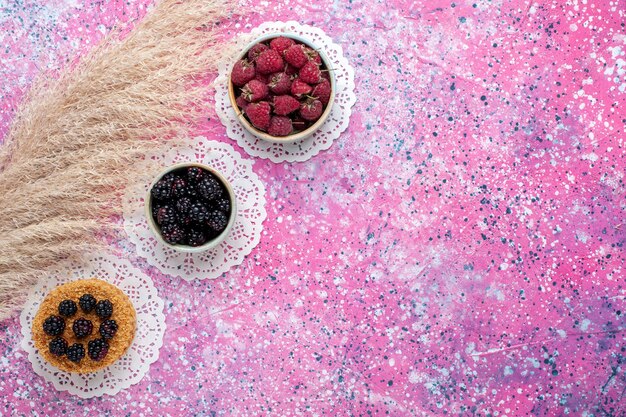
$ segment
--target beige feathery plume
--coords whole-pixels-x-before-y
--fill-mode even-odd
[[[170,144],[165,140],[181,137],[199,109],[199,104],[207,95],[207,86],[199,81],[214,69],[220,53],[218,25],[232,10],[224,0],[163,0],[123,38],[118,30],[107,37],[100,45],[54,79],[42,78],[36,82],[18,110],[4,145],[0,147],[0,319],[4,319],[21,306],[29,289],[51,268],[64,259],[76,259],[89,250],[105,244],[100,236],[112,227],[110,216],[121,213],[120,195],[127,184],[141,180],[149,173],[139,172],[139,163],[148,152]]]

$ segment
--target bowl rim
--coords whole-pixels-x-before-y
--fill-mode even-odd
[[[146,194],[144,205],[144,213],[150,229],[152,233],[159,242],[167,247],[179,252],[190,253],[200,253],[214,248],[224,241],[229,234],[233,227],[236,219],[237,211],[236,196],[230,183],[221,172],[210,166],[199,162],[182,162],[170,166],[159,172],[151,183]],[[153,218],[152,213],[152,198],[151,191],[155,184],[167,174],[176,170],[189,167],[198,167],[211,173],[223,184],[227,191],[231,204],[231,211],[228,223],[226,227],[219,235],[202,245],[196,247],[185,245],[175,244],[171,244],[165,241],[162,236],[159,228]]]
[[[265,132],[259,130],[250,124],[236,103],[236,98],[234,92],[235,88],[231,81],[229,71],[228,82],[228,95],[231,106],[240,122],[246,130],[255,136],[266,141],[274,143],[293,143],[309,137],[325,123],[329,116],[335,101],[336,82],[334,73],[330,65],[330,61],[324,51],[318,47],[310,40],[297,34],[289,32],[275,32],[258,37],[253,41],[248,44],[238,56],[235,62],[241,60],[253,46],[260,42],[282,36],[293,39],[305,44],[318,52],[324,64],[329,71],[329,75],[331,87],[331,95],[322,115],[315,123],[305,130],[288,136],[282,137],[272,136]]]

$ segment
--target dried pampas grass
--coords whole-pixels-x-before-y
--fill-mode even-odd
[[[102,235],[111,229],[110,215],[121,213],[120,195],[126,185],[145,178],[139,163],[149,151],[169,144],[162,139],[175,139],[184,133],[186,125],[198,110],[207,89],[199,80],[215,67],[219,51],[215,49],[219,38],[217,24],[229,11],[228,4],[219,0],[163,0],[124,38],[116,31],[74,65],[62,71],[56,79],[43,78],[35,83],[19,109],[0,153],[0,319],[5,319],[22,304],[29,289],[60,261],[79,257],[88,249],[104,245]]]

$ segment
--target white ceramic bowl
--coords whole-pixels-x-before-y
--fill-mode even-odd
[[[323,63],[329,71],[329,75],[331,88],[331,95],[323,113],[317,121],[307,129],[291,135],[282,137],[272,136],[265,132],[256,129],[245,117],[236,103],[235,88],[230,79],[230,74],[228,80],[228,93],[231,104],[244,128],[255,136],[267,141],[275,143],[289,143],[301,140],[310,136],[318,129],[322,126],[330,114],[335,97],[336,86],[334,74],[329,60],[324,51],[318,48],[309,40],[298,35],[290,33],[273,33],[258,38],[247,46],[236,60],[240,60],[246,56],[250,48],[257,44],[280,36],[287,37],[304,44],[318,52]]]
[[[159,242],[168,247],[178,251],[192,253],[197,253],[205,251],[215,247],[221,243],[229,234],[234,224],[237,212],[236,198],[233,190],[230,184],[223,175],[211,167],[200,163],[193,163],[180,163],[169,167],[161,172],[153,181],[148,190],[145,200],[145,215],[151,230]],[[222,183],[227,191],[230,201],[231,211],[228,223],[225,229],[219,235],[200,246],[195,247],[186,245],[176,244],[171,244],[165,241],[161,235],[160,228],[153,219],[152,212],[152,200],[151,191],[153,187],[162,177],[171,172],[188,167],[198,167],[211,173]]]

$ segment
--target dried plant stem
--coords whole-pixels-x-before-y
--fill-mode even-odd
[[[145,179],[144,164],[139,164],[149,152],[168,145],[166,139],[182,138],[189,122],[198,114],[199,104],[206,95],[207,86],[199,81],[214,69],[220,53],[216,47],[219,43],[218,24],[232,11],[224,0],[163,0],[125,37],[115,30],[95,49],[53,79],[44,77],[35,82],[17,113],[0,155],[0,319],[5,319],[21,305],[30,287],[61,260],[76,258],[104,243],[98,237],[111,228],[110,215],[121,213],[120,195],[126,185]]]

